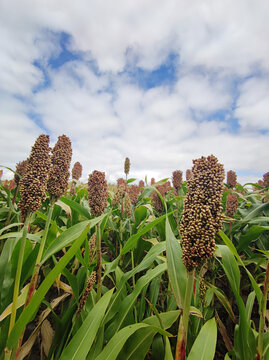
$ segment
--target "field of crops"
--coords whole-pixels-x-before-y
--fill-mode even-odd
[[[232,359],[238,360],[269,359],[268,311],[267,306],[269,268],[269,173],[264,174],[263,179],[254,184],[239,185],[235,171],[227,169],[212,155],[194,160],[186,174],[177,169],[165,179],[150,179],[140,180],[131,178],[132,168],[128,157],[123,165],[122,176],[115,185],[108,185],[104,172],[95,170],[89,176],[87,185],[79,182],[83,168],[78,161],[69,174],[72,152],[70,139],[63,134],[51,150],[48,135],[39,135],[27,160],[17,165],[13,180],[0,182],[0,359],[121,360],[163,359],[190,360]]]

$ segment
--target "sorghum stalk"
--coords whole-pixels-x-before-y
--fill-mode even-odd
[[[14,287],[13,298],[11,313],[9,329],[8,335],[9,334],[13,328],[15,321],[16,317],[17,303],[18,298],[19,290],[21,275],[23,260],[27,234],[28,230],[28,225],[29,227],[31,214],[29,211],[26,216],[23,228],[22,238],[20,240],[20,246],[19,255],[16,272]]]
[[[97,297],[96,301],[98,301],[101,297],[102,288],[101,269],[101,235],[100,226],[99,222],[96,226],[96,240],[97,258]]]
[[[183,306],[182,318],[182,322],[180,322],[179,327],[176,352],[175,360],[183,360],[185,359],[187,340],[188,326],[189,320],[189,316],[191,301],[193,289],[194,275],[194,271],[192,271],[187,273],[187,280],[185,296]]]

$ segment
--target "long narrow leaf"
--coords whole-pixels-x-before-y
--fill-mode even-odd
[[[129,251],[133,249],[135,247],[138,240],[141,236],[145,234],[155,226],[159,223],[165,219],[166,215],[164,215],[160,217],[151,222],[138,231],[138,232],[130,237],[123,248],[120,255],[124,255],[125,254]],[[172,212],[168,214],[169,216]]]
[[[114,289],[112,289],[105,294],[92,309],[73,338],[64,350],[59,360],[80,360],[85,358],[91,347],[95,338],[103,318],[112,295]]]
[[[182,251],[179,243],[176,239],[173,233],[167,216],[166,219],[166,242],[167,262],[169,279],[171,284],[172,290],[174,294],[178,307],[182,309],[182,305],[185,295],[186,284],[187,278],[187,272],[181,258]]]
[[[71,247],[46,277],[34,295],[29,304],[24,310],[15,324],[8,338],[7,345],[8,349],[13,349],[17,344],[19,338],[22,332],[28,323],[34,315],[38,309],[45,295],[56,279],[61,272],[68,263],[79,249],[81,246],[89,229],[89,224],[84,229],[84,230]]]
[[[211,319],[204,324],[197,337],[192,347],[188,357],[188,360],[212,360],[214,359],[217,337],[217,329],[216,322],[214,318]]]

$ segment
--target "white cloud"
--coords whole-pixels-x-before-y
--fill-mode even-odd
[[[84,178],[94,169],[105,171],[111,181],[123,174],[123,164],[125,156],[129,156],[132,164],[130,176],[159,178],[170,176],[173,170],[191,168],[191,159],[215,153],[228,169],[257,173],[267,171],[269,151],[267,144],[269,139],[268,133],[261,134],[258,130],[269,130],[269,88],[268,83],[269,61],[269,45],[268,2],[253,2],[249,0],[227,1],[170,1],[158,0],[127,2],[123,0],[114,1],[58,0],[47,2],[17,1],[0,3],[0,44],[1,48],[0,67],[1,123],[0,146],[2,162],[11,166],[27,157],[34,140],[43,131],[42,124],[50,132],[52,141],[57,141],[57,136],[64,133],[71,137],[73,145],[73,162],[80,161],[84,169]],[[175,83],[146,89],[141,89],[129,75],[126,69],[134,69],[138,66],[149,71],[157,68],[164,63],[170,54],[175,54],[176,78]],[[58,57],[62,48],[59,41],[62,30],[70,35],[69,50],[78,52],[82,60],[70,61],[56,69],[51,68],[49,59]],[[214,113],[222,110],[238,119],[241,127],[235,132],[229,132],[230,125],[224,118],[220,121],[212,120]],[[40,126],[30,119],[28,112],[37,113],[42,121]],[[99,73],[93,72],[88,60],[95,62]],[[45,69],[46,75],[34,64],[36,60]],[[50,80],[49,86],[42,88],[46,80],[45,75]],[[240,86],[236,89],[233,80],[240,81]],[[32,91],[41,85],[38,92]]]
[[[237,101],[237,107],[235,113],[236,116],[239,120],[242,127],[246,130],[269,130],[269,78],[268,76],[264,78],[252,78],[248,80],[241,86],[240,91],[240,95]]]

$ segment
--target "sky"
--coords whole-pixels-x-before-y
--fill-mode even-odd
[[[72,165],[78,160],[83,166],[83,180],[87,181],[88,175],[94,170],[105,171],[108,182],[112,183],[124,175],[124,159],[129,156],[131,163],[130,177],[141,179],[153,177],[157,180],[171,176],[173,171],[191,168],[193,159],[214,154],[227,170],[236,170],[240,183],[257,182],[269,168],[269,0],[241,0],[135,0],[97,0],[0,0],[0,164],[15,169],[17,163],[27,158],[36,138],[41,134],[50,134],[51,147],[63,133],[71,138],[73,152]],[[5,169],[3,178],[12,178],[12,173]]]

